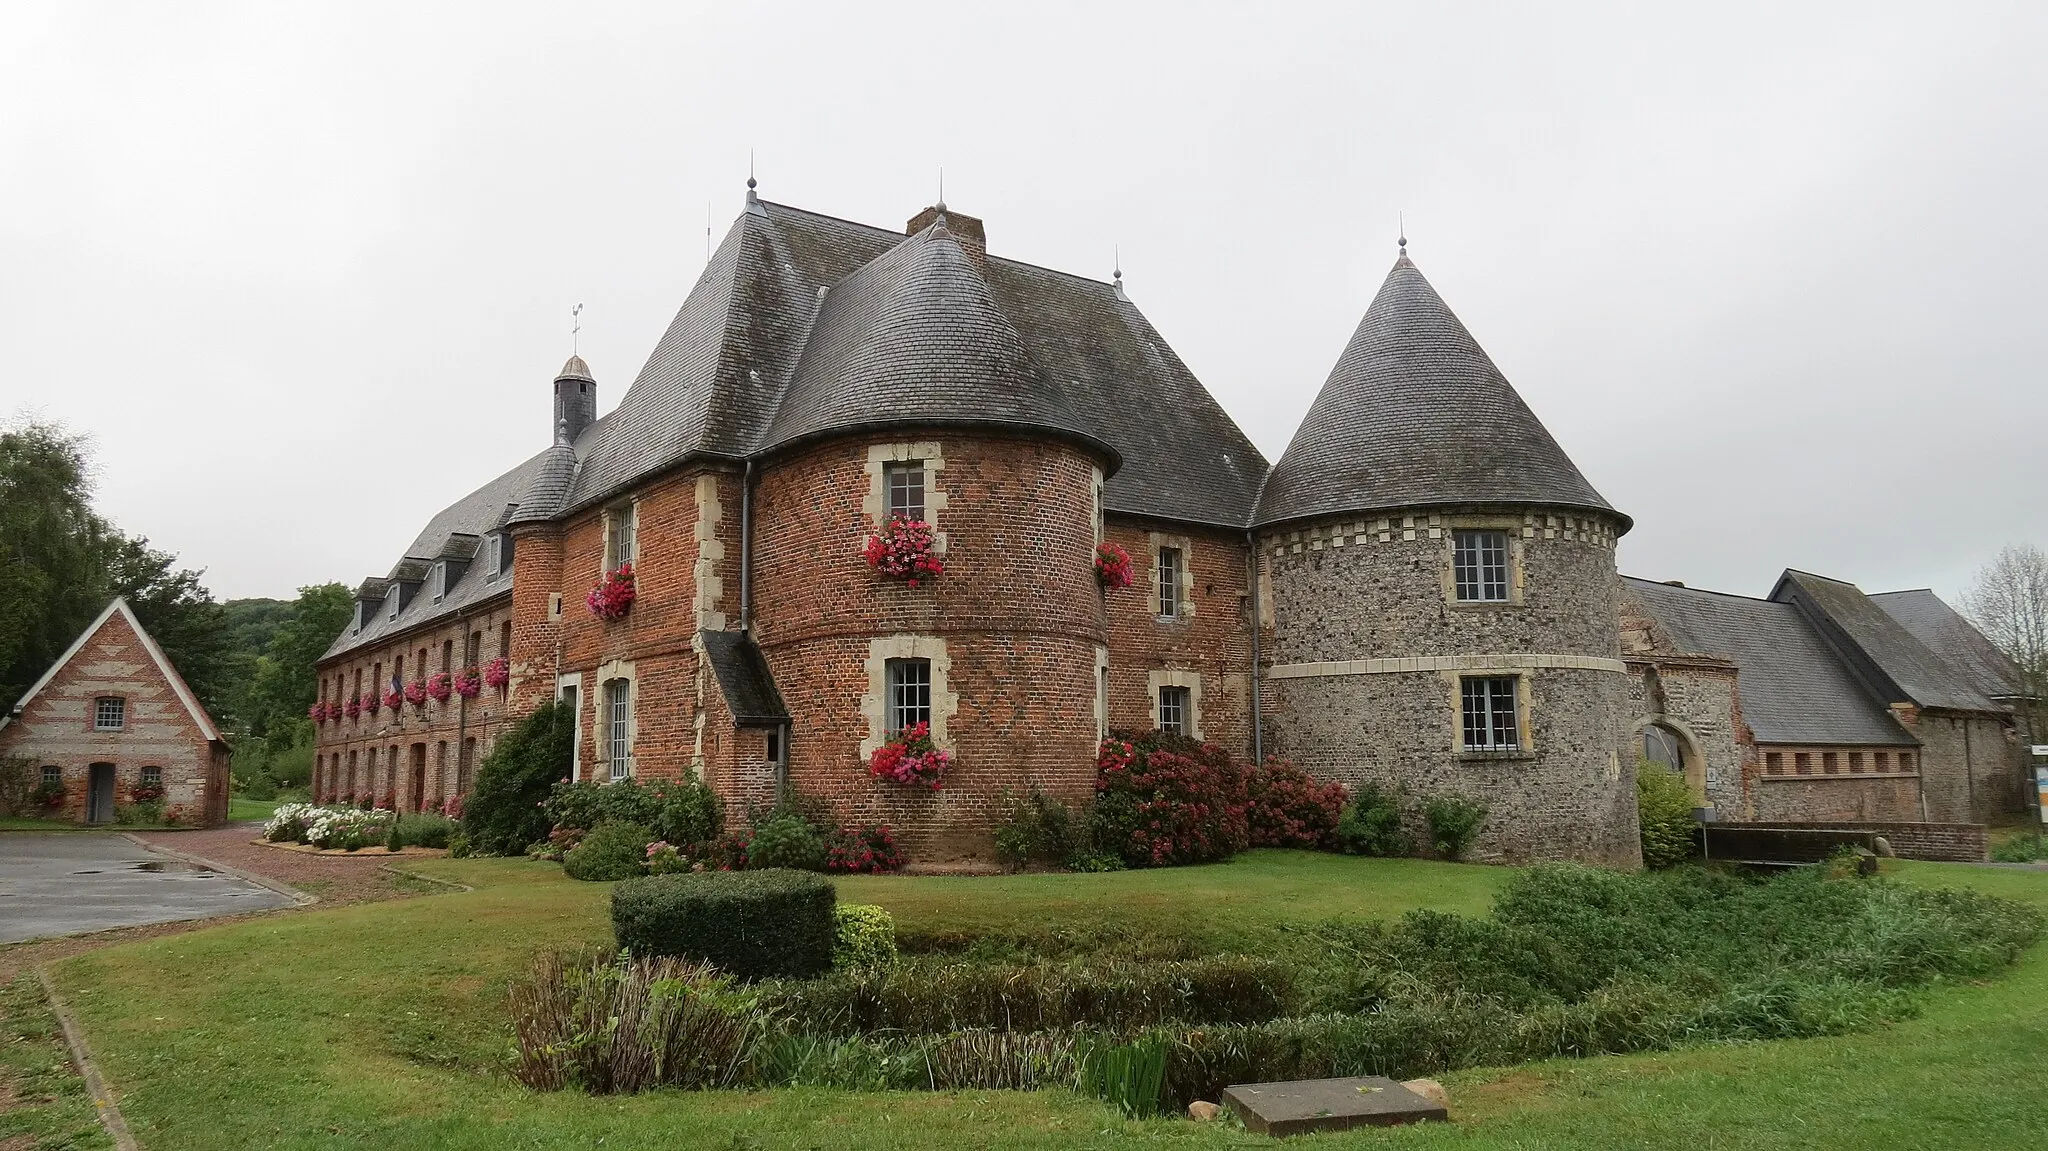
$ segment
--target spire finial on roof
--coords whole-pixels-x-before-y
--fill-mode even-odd
[[[572,355],[580,355],[580,314],[584,306],[580,301],[572,309]]]
[[[942,217],[946,211],[946,205],[944,197],[944,174],[943,165],[938,168],[938,195],[935,205],[936,209]]]
[[[569,435],[567,418],[565,416],[557,418],[555,432],[555,444],[567,446],[571,444],[571,439]]]
[[[1120,299],[1126,299],[1122,278],[1120,254],[1120,245],[1113,245],[1113,289],[1116,296]]]
[[[1407,242],[1405,234],[1405,220],[1404,213],[1397,213],[1399,255],[1403,257],[1407,256],[1405,250]]]
[[[750,205],[759,201],[756,193],[757,183],[755,172],[755,152],[750,147],[749,158],[749,174],[746,182],[747,192],[747,201]]]

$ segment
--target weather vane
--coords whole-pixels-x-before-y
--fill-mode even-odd
[[[572,308],[572,353],[580,355],[580,314],[583,309],[584,305],[580,302]]]

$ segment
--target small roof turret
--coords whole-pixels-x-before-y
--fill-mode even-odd
[[[1262,525],[1309,518],[1427,506],[1498,508],[1551,507],[1601,512],[1629,525],[1588,482],[1404,251],[1397,260],[1262,491],[1255,520]]]
[[[579,354],[572,354],[556,377],[556,381],[569,380],[596,382],[588,365]]]

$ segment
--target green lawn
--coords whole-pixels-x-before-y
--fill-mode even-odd
[[[596,1147],[1049,1148],[1137,1143],[1208,1147],[1264,1144],[1224,1125],[1122,1120],[1098,1103],[1062,1092],[861,1095],[815,1089],[606,1097],[526,1093],[501,1072],[509,1044],[503,989],[535,948],[606,939],[606,887],[571,883],[553,866],[501,859],[419,863],[420,872],[473,885],[476,891],[272,917],[90,953],[54,968],[146,1148],[403,1146],[409,1148]],[[2008,977],[1988,985],[1937,987],[1922,1018],[1862,1036],[1542,1064],[1449,1076],[1458,1123],[1447,1128],[1355,1133],[1313,1144],[1487,1147],[2039,1147],[2044,1121],[2038,1085],[2048,1081],[2048,947],[2036,947]],[[1257,851],[1231,864],[1165,871],[979,879],[868,877],[841,881],[842,899],[887,905],[906,931],[974,930],[1040,937],[1056,926],[1085,933],[1109,924],[1180,934],[1253,951],[1284,944],[1289,923],[1335,915],[1383,915],[1422,905],[1478,913],[1508,872],[1482,867]],[[2048,906],[2048,873],[1909,863],[1897,870],[1914,883],[1966,884]]]
[[[243,822],[267,820],[281,801],[273,800],[255,800],[231,795],[227,817],[229,822]]]
[[[27,973],[0,987],[0,1147],[101,1148],[113,1146],[96,1118],[94,1105],[81,1077],[74,1072],[58,1021],[50,1010],[35,976]]]

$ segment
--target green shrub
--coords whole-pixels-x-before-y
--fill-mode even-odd
[[[1638,763],[1637,784],[1641,845],[1644,864],[1652,868],[1666,868],[1682,862],[1692,854],[1695,827],[1693,795],[1683,777],[1646,759]]]
[[[475,855],[519,855],[533,842],[546,838],[551,825],[543,806],[556,783],[571,776],[575,717],[567,707],[547,702],[499,738],[483,762],[463,810],[463,830]]]
[[[1336,828],[1335,839],[1338,849],[1346,854],[1375,856],[1405,856],[1412,850],[1412,843],[1403,828],[1403,816],[1397,795],[1369,783],[1360,786],[1344,810]]]
[[[746,850],[749,868],[779,868],[810,871],[823,871],[826,859],[826,841],[816,828],[799,815],[789,814],[774,817],[756,827]]]
[[[400,826],[403,817],[391,819],[388,825],[384,845],[387,852],[396,853],[402,850],[405,845],[405,841]]]
[[[652,841],[652,833],[646,826],[618,821],[607,821],[597,826],[563,857],[564,871],[573,879],[594,882],[610,882],[625,879],[642,874],[648,846]]]
[[[467,835],[458,830],[449,836],[447,847],[450,858],[467,858],[473,855],[472,843]]]
[[[1141,1118],[1158,1114],[1161,1108],[1168,1044],[1162,1037],[1148,1036],[1128,1043],[1092,1038],[1079,1045],[1077,1053],[1077,1080],[1080,1091],[1115,1105],[1127,1116]]]
[[[536,957],[530,976],[513,984],[510,992],[518,1050],[515,1078],[532,1089],[552,1090],[575,1084],[594,1094],[627,1093],[658,1086],[707,1089],[732,1086],[739,1080],[763,1022],[732,989],[730,979],[706,967],[674,960],[544,953]]]
[[[447,848],[460,828],[456,821],[436,812],[429,811],[402,815],[396,822],[396,827],[403,844],[428,848]]]
[[[1992,848],[1990,854],[1991,861],[2021,863],[2048,860],[2048,841],[2038,834],[2015,836]]]
[[[1425,802],[1423,810],[1435,851],[1445,859],[1459,860],[1476,837],[1487,813],[1484,803],[1457,796],[1434,797]]]
[[[605,822],[623,822],[653,827],[661,809],[661,800],[654,790],[629,777],[615,782],[559,781],[554,784],[548,796],[545,809],[552,828],[564,828],[588,831]]]
[[[685,873],[637,878],[622,883],[612,894],[612,917],[617,943],[637,956],[669,956],[707,960],[742,977],[809,976],[830,969],[837,932],[833,911],[836,896],[832,884],[821,875],[783,869],[757,871]]]
[[[680,846],[710,843],[718,839],[724,828],[723,803],[715,791],[700,778],[681,784],[668,784],[660,789],[660,805],[652,823],[659,839]]]
[[[836,936],[832,963],[835,968],[855,968],[885,966],[897,960],[894,919],[885,908],[873,905],[841,905],[835,907]]]
[[[1068,808],[1034,787],[1026,794],[1004,793],[1002,813],[994,831],[996,856],[1006,870],[1017,871],[1028,865],[1063,866],[1082,847],[1073,817]]]

